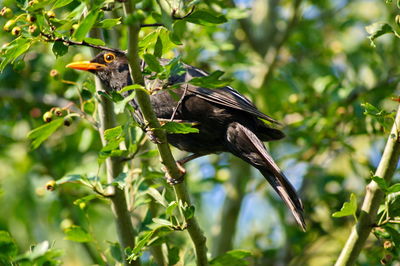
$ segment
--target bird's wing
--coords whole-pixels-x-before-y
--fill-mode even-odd
[[[188,86],[188,91],[205,100],[214,103],[249,113],[273,123],[280,124],[280,123],[271,117],[259,111],[253,103],[248,99],[233,88],[228,86],[216,89],[211,89],[194,86]],[[194,77],[199,77],[208,76],[208,73],[202,70],[188,65],[184,65],[187,71],[184,77],[184,82],[187,82]],[[182,77],[175,80],[182,82]]]

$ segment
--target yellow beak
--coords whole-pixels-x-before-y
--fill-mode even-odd
[[[90,70],[98,70],[102,68],[106,67],[106,65],[98,63],[96,63],[88,61],[81,61],[77,62],[74,62],[67,65],[66,66],[67,68],[71,68],[73,69],[89,71]]]

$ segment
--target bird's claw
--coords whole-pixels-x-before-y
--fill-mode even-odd
[[[152,130],[150,130],[146,129],[146,133],[151,142],[153,142],[155,144],[160,144],[162,143],[160,139],[156,136]]]
[[[165,167],[166,166],[162,166],[162,170],[166,173],[166,177],[165,175],[166,180],[169,185],[176,185],[181,183],[184,181],[184,177],[186,173],[186,171],[184,167],[178,162],[176,162],[177,164],[178,169],[180,173],[180,174],[179,178],[175,178],[171,177]]]

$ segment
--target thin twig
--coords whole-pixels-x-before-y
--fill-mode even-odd
[[[175,108],[174,109],[170,119],[169,122],[172,122],[173,121],[177,111],[179,107],[183,101],[183,100],[186,95],[188,87],[188,85],[187,83],[184,89],[184,91]]]

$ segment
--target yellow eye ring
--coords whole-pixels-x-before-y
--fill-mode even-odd
[[[108,54],[104,54],[104,60],[106,63],[110,63],[115,59],[115,55],[112,53],[106,53]]]

